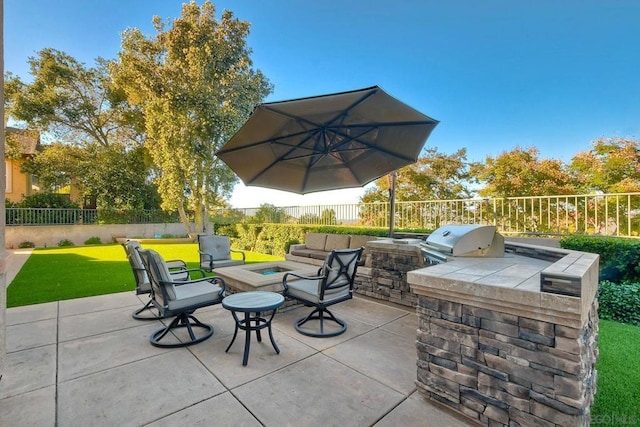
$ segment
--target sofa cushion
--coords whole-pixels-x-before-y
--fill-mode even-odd
[[[326,241],[327,235],[323,233],[307,233],[305,239],[305,244],[307,249],[318,250],[324,250]]]
[[[350,236],[342,234],[328,234],[326,238],[326,242],[324,248],[325,252],[329,252],[335,249],[348,249],[349,247]]]
[[[315,250],[311,251],[309,251],[309,257],[315,259],[324,260],[327,256],[327,252],[323,251]]]
[[[318,259],[324,259],[327,255],[328,254],[324,251],[317,250],[304,249],[300,249],[293,251],[289,254],[301,257],[311,258]]]
[[[366,243],[373,240],[377,240],[378,238],[374,236],[362,235],[352,235],[350,240],[349,247],[349,248],[353,249],[361,247],[365,247],[366,249]]]
[[[304,249],[295,249],[291,248],[290,250],[290,254],[292,255],[304,257],[309,257],[309,254],[310,250]]]

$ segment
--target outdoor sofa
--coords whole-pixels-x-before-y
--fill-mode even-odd
[[[380,239],[376,236],[360,235],[332,234],[327,233],[307,233],[305,237],[305,243],[291,245],[289,251],[285,256],[286,260],[322,266],[330,252],[335,249],[353,249],[361,247],[365,248],[361,258],[361,265],[370,265],[367,262],[369,256],[366,243],[370,241]]]

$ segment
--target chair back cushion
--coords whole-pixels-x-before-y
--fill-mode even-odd
[[[122,244],[125,251],[133,272],[136,283],[136,287],[137,293],[146,293],[150,292],[151,286],[145,267],[140,257],[139,250],[141,250],[140,242],[130,240]]]
[[[318,292],[321,300],[338,298],[349,294],[352,290],[358,264],[363,248],[351,249],[333,250],[328,256],[322,268],[322,274],[327,278],[319,282]]]
[[[228,236],[218,235],[199,235],[198,237],[199,249],[201,253],[206,253],[212,257],[205,261],[227,260],[231,259],[230,246],[230,241]]]
[[[169,301],[176,298],[175,288],[168,268],[164,260],[160,254],[151,249],[141,250],[140,254],[143,261],[146,264],[152,288],[153,288],[152,297],[155,300],[162,306],[167,306]]]

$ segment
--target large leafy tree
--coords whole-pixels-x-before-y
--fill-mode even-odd
[[[471,171],[485,186],[478,191],[481,196],[503,197],[532,196],[570,194],[574,194],[578,185],[578,177],[569,173],[568,168],[562,161],[555,159],[540,159],[538,150],[532,147],[527,149],[518,147],[510,151],[506,151],[495,157],[488,156],[484,164],[476,164]]]
[[[7,114],[17,120],[26,122],[30,128],[49,134],[57,140],[70,143],[91,142],[107,147],[115,142],[124,143],[139,142],[139,134],[136,130],[136,121],[131,119],[134,115],[123,102],[122,93],[114,90],[109,77],[106,60],[97,57],[95,67],[87,67],[66,53],[47,47],[28,60],[33,81],[29,84],[8,72],[5,78],[5,105]]]
[[[96,200],[98,209],[126,209],[130,210],[147,209],[157,209],[160,203],[156,189],[145,177],[146,165],[144,147],[128,147],[115,143],[108,147],[95,144],[87,144],[83,146],[60,143],[55,143],[47,146],[45,150],[22,165],[22,171],[38,175],[40,187],[44,191],[53,191],[69,185],[82,190],[82,194]]]
[[[452,154],[440,153],[437,148],[427,148],[424,155],[415,163],[398,170],[396,179],[395,196],[396,201],[417,201],[435,199],[450,199],[471,197],[474,178],[469,173],[471,165],[467,160],[465,147]],[[377,180],[374,187],[367,190],[361,201],[365,203],[389,201],[389,180],[386,176]]]
[[[172,210],[177,209],[188,232],[206,229],[206,211],[229,196],[237,179],[234,173],[213,154],[243,124],[255,105],[271,92],[271,87],[266,78],[259,70],[254,70],[246,40],[249,32],[249,24],[235,18],[231,12],[224,11],[219,21],[215,15],[215,6],[208,0],[199,7],[194,1],[183,5],[181,17],[166,23],[157,16],[152,19],[157,34],[148,38],[138,29],[129,29],[122,34],[122,51],[111,67],[112,75],[118,87],[123,90],[130,105],[139,110],[144,118],[147,149],[157,169],[156,182],[163,201],[163,208]],[[189,210],[195,213],[195,230],[191,229],[188,214]]]
[[[144,208],[157,208],[159,204],[152,202],[155,190],[148,184],[149,168],[145,163],[142,151],[139,114],[124,102],[123,93],[114,89],[109,75],[106,61],[98,57],[95,67],[87,67],[66,53],[47,47],[28,59],[33,80],[30,84],[9,73],[5,77],[5,105],[8,115],[32,129],[37,130],[47,139],[56,141],[23,165],[23,170],[38,176],[44,190],[53,190],[73,184],[80,191],[80,195],[96,199],[99,207],[135,209]]]
[[[583,178],[582,191],[587,192],[593,191],[612,192],[635,192],[640,191],[640,141],[622,138],[604,138],[593,141],[591,150],[580,152],[573,157],[570,167],[578,175]]]

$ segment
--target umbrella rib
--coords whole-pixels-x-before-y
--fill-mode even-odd
[[[374,95],[379,91],[379,88],[376,86],[366,93],[359,99],[354,102],[349,106],[343,110],[338,113],[333,119],[327,121],[326,123],[329,124],[334,122],[340,118],[344,119],[352,109],[361,104],[369,98]]]
[[[346,117],[349,111],[351,110],[379,91],[379,88],[375,87],[370,89],[366,94],[339,113],[333,118],[325,122],[327,124],[333,123],[342,116]],[[320,124],[299,116],[281,111],[278,110],[266,104],[262,104],[262,107],[272,112],[289,118],[298,120],[303,121],[311,125],[316,126],[321,126]]]
[[[295,133],[285,136],[281,136],[267,139],[256,142],[239,147],[236,147],[228,149],[223,148],[215,153],[215,155],[226,154],[238,151],[255,147],[263,144],[272,143],[293,147],[298,147],[299,144],[294,145],[285,143],[282,140],[295,137],[302,135],[306,135],[310,132],[306,130],[299,132]],[[309,139],[306,139],[301,142],[305,142]]]
[[[305,155],[296,157],[292,157],[288,158],[287,156],[298,148],[302,148],[299,146],[312,138],[319,132],[316,131],[312,131],[308,132],[302,132],[298,134],[309,134],[307,138],[295,145],[284,144],[280,143],[280,144],[292,148],[281,156],[273,160],[269,165],[265,167],[251,178],[248,182],[251,183],[257,179],[268,170],[278,162],[282,160],[291,160],[297,158],[311,157],[311,156],[323,153],[316,150],[318,149],[303,147],[307,150],[312,151],[312,153]],[[306,175],[304,181],[306,184]],[[279,143],[279,142],[272,141],[272,142]]]
[[[337,148],[352,141],[354,141],[364,146],[363,148],[355,149],[350,150],[352,151],[363,150],[367,148],[376,150],[390,156],[400,159],[408,161],[415,161],[415,159],[405,156],[400,155],[389,150],[384,148],[373,145],[365,141],[360,140],[359,138],[364,135],[378,128],[378,126],[371,126],[370,124],[370,129],[356,136],[347,135],[340,133],[346,139],[336,146]],[[348,151],[346,150],[339,150],[342,151]],[[333,151],[339,151],[338,149]]]
[[[439,122],[414,110],[415,114],[408,110],[394,111],[397,102],[401,109],[406,105],[389,95],[377,86],[355,91],[262,104],[255,108],[245,126],[251,121],[251,126],[243,127],[226,144],[236,146],[230,149],[222,147],[216,154],[228,159],[230,163],[242,164],[238,168],[247,185],[264,185],[301,193],[321,190],[335,184],[339,187],[370,182],[373,174],[416,161],[420,140],[427,140],[432,130]],[[244,152],[255,157],[255,162],[247,163]],[[289,177],[290,173],[297,177],[293,183]],[[390,123],[385,121],[392,116]],[[386,131],[395,128],[399,130]]]

